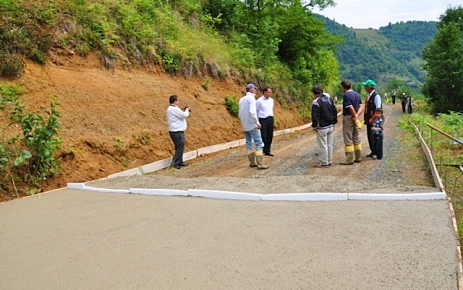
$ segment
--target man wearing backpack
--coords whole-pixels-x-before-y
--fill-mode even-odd
[[[361,84],[365,87],[365,91],[369,94],[367,94],[367,102],[365,106],[366,107],[364,116],[364,120],[367,126],[367,135],[370,152],[366,157],[373,157],[373,140],[372,129],[373,119],[374,113],[377,108],[382,108],[382,103],[380,94],[375,90],[376,83],[372,80],[369,79]]]

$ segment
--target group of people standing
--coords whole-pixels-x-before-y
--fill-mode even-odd
[[[368,144],[371,152],[365,156],[375,159],[383,159],[383,138],[384,120],[381,97],[375,90],[376,83],[371,79],[361,83],[367,92],[364,106],[359,94],[353,90],[350,80],[345,79],[340,82],[343,93],[342,123],[345,155],[345,160],[339,163],[343,165],[351,165],[362,162],[361,143],[359,133],[360,126],[359,116],[364,113],[363,119],[367,129]],[[239,101],[239,116],[244,134],[249,165],[258,169],[265,169],[270,168],[263,162],[263,156],[275,156],[271,151],[274,126],[274,101],[271,96],[273,92],[270,87],[263,88],[263,95],[256,100],[257,87],[251,83],[246,86],[246,94]],[[314,167],[327,167],[332,166],[334,126],[337,122],[337,111],[335,103],[329,94],[323,92],[323,87],[317,84],[311,88],[315,98],[312,104],[312,127],[317,136],[317,151],[319,160]],[[175,152],[172,162],[172,167],[178,169],[188,165],[183,159],[185,140],[184,132],[187,127],[186,119],[190,114],[191,110],[189,106],[179,108],[179,98],[173,94],[169,99],[169,105],[166,114],[169,130],[169,135],[175,146]],[[396,100],[393,93],[393,102]]]
[[[263,156],[275,156],[271,151],[271,146],[273,138],[274,122],[273,110],[274,108],[274,100],[271,98],[272,90],[269,86],[263,89],[263,95],[256,100],[257,87],[253,83],[246,85],[246,95],[241,98],[239,102],[239,116],[244,134],[245,138],[248,159],[251,167],[256,167],[259,169],[268,169],[268,166],[263,163]]]
[[[352,90],[352,85],[349,79],[344,79],[340,84],[343,91],[343,106],[342,110],[343,120],[342,124],[345,154],[345,160],[339,163],[342,165],[351,165],[361,162],[362,158],[359,130],[362,125],[359,116],[364,112],[364,121],[367,127],[367,135],[369,147],[371,152],[365,156],[375,159],[382,159],[383,155],[383,137],[384,121],[381,97],[375,90],[376,83],[372,80],[368,80],[362,83],[367,93],[364,107],[360,96],[356,91]],[[312,89],[315,98],[312,104],[312,126],[314,131],[317,135],[317,152],[319,156],[319,160],[314,167],[328,167],[332,165],[333,145],[333,138],[334,126],[337,122],[337,111],[334,103],[328,95],[323,93],[323,88],[319,85],[315,85]]]
[[[413,96],[409,95],[407,97],[405,93],[402,93],[401,98],[401,104],[403,113],[408,112],[406,113],[411,114],[413,110],[414,102]]]
[[[274,101],[271,97],[273,92],[271,88],[267,87],[263,89],[263,95],[256,100],[255,96],[258,88],[253,84],[246,85],[246,95],[239,100],[239,116],[245,137],[248,159],[250,163],[249,167],[256,167],[259,169],[265,169],[269,168],[263,163],[263,156],[274,156],[271,150],[274,128]],[[190,116],[191,109],[188,105],[182,109],[179,105],[179,100],[177,95],[173,95],[169,97],[169,107],[167,108],[166,115],[170,137],[174,144],[175,150],[171,166],[178,169],[188,165],[183,159],[185,140],[184,132],[187,128],[187,124],[186,119]]]

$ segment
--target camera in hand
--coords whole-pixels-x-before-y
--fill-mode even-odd
[[[189,106],[185,106],[184,110],[189,109],[191,113],[191,108]]]

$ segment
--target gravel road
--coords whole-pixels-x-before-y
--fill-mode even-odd
[[[362,163],[349,166],[338,165],[344,158],[344,151],[342,135],[341,119],[335,129],[333,166],[326,168],[313,168],[318,158],[315,154],[315,135],[308,129],[300,132],[278,137],[274,140],[273,151],[276,157],[265,157],[264,162],[271,167],[267,170],[258,170],[254,168],[249,168],[245,148],[240,147],[209,155],[189,161],[190,165],[179,170],[170,168],[142,176],[125,177],[86,183],[90,186],[119,189],[142,188],[178,189],[182,190],[195,189],[208,189],[265,194],[274,193],[342,192],[355,193],[403,193],[434,192],[438,191],[434,186],[429,168],[426,164],[420,166],[420,158],[411,159],[409,151],[402,150],[403,146],[398,138],[402,133],[401,129],[397,127],[397,121],[402,113],[398,107],[389,105],[384,108],[387,118],[384,143],[384,158],[379,160],[363,157]],[[361,130],[363,156],[369,153],[364,126]],[[418,151],[418,155],[425,156],[422,152]]]

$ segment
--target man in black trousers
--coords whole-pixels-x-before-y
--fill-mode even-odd
[[[271,97],[272,93],[273,93],[271,87],[266,87],[263,91],[263,95],[257,100],[256,105],[256,109],[258,118],[261,125],[260,131],[262,139],[264,143],[263,153],[267,156],[275,156],[271,151],[271,146],[273,138],[274,124],[273,107],[274,109],[274,101]]]
[[[169,97],[169,102],[170,104],[166,112],[166,114],[170,137],[174,144],[175,148],[175,153],[173,157],[172,166],[174,168],[179,169],[183,166],[189,165],[183,161],[183,156],[185,141],[184,132],[187,128],[187,124],[186,119],[189,115],[190,111],[190,107],[181,108],[178,106],[179,102],[178,98],[175,94]]]

